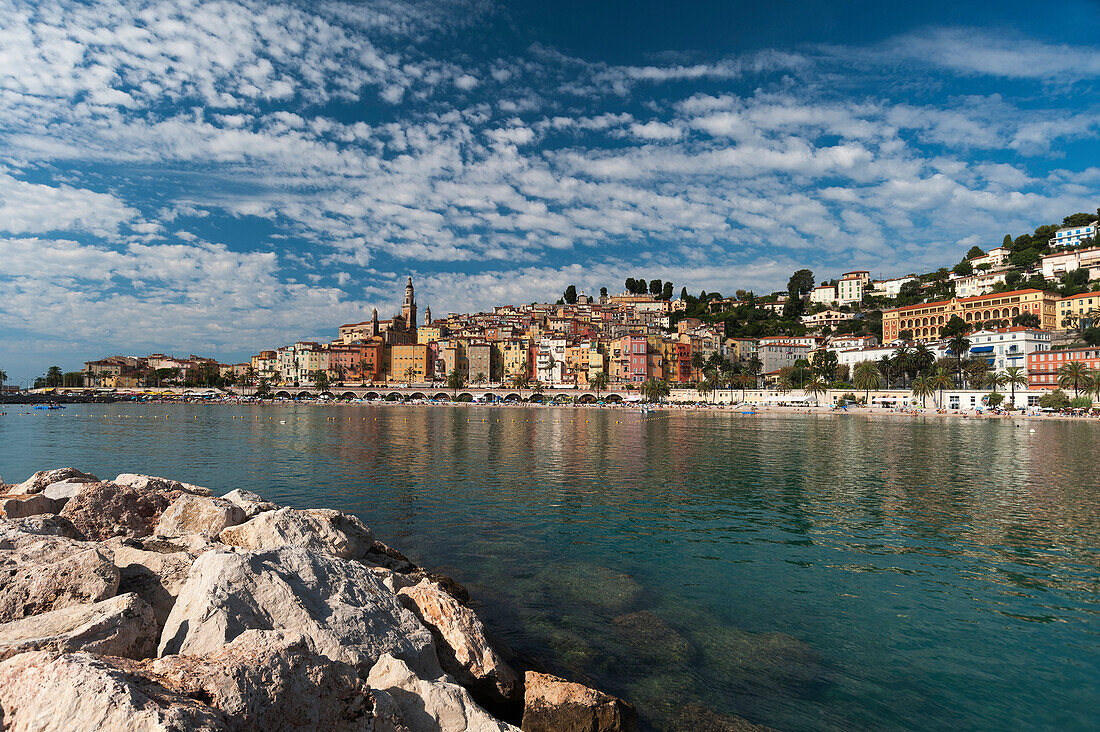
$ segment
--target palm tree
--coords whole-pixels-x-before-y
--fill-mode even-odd
[[[884,355],[877,361],[878,370],[883,378],[886,386],[889,388],[892,382],[890,377],[894,367],[894,362],[889,355]]]
[[[805,385],[805,391],[813,395],[816,403],[818,400],[818,395],[828,392],[828,385],[821,377],[815,376],[809,383]]]
[[[943,390],[952,384],[952,380],[950,372],[945,368],[941,366],[935,370],[931,376],[934,386],[940,391],[939,402],[940,408],[943,408]]]
[[[647,401],[656,402],[670,394],[670,388],[664,380],[648,379],[641,386],[641,390]]]
[[[754,384],[758,383],[758,377],[763,368],[763,363],[757,354],[753,354],[749,359],[746,365],[746,372],[754,378]]]
[[[985,385],[991,388],[992,392],[996,393],[999,388],[1007,385],[1007,378],[1003,373],[991,372],[986,376]]]
[[[1076,399],[1079,395],[1079,391],[1081,387],[1089,387],[1093,382],[1092,373],[1088,366],[1082,362],[1078,361],[1071,361],[1061,366],[1058,370],[1058,385],[1063,388],[1073,387]]]
[[[522,372],[512,377],[511,382],[512,387],[521,390],[527,388],[529,384],[529,380]]]
[[[457,391],[465,386],[465,380],[460,371],[456,368],[448,373],[445,382],[446,387],[452,389],[453,393],[453,397],[457,399]]]
[[[486,380],[486,375],[482,372],[478,372],[475,376],[475,383],[484,384]]]
[[[926,397],[935,394],[936,387],[932,378],[924,374],[920,374],[912,381],[912,393],[921,398],[922,408],[926,403]]]
[[[734,383],[742,389],[742,402],[744,402],[746,398],[746,390],[748,386],[756,386],[756,378],[750,374],[742,372],[733,375]]]
[[[902,376],[902,384],[905,385],[909,372],[912,367],[912,350],[903,345],[895,349],[892,359],[893,365],[899,375]]]
[[[1017,386],[1024,387],[1028,386],[1028,379],[1022,367],[1014,366],[1006,368],[1004,373],[1005,379],[1005,384],[1009,386],[1011,390],[1011,400],[1012,408],[1015,409],[1015,390]]]
[[[971,342],[962,332],[951,337],[948,341],[948,347],[952,354],[956,356],[956,362],[957,382],[960,389],[962,386],[962,367],[961,363],[964,353],[969,351]]]
[[[924,343],[920,343],[912,350],[912,363],[915,371],[926,371],[935,361],[935,356],[929,348]]]
[[[404,374],[406,383],[411,385],[414,375],[415,377],[416,372],[414,367],[410,365],[404,370]]]
[[[545,385],[541,381],[537,380],[531,384],[531,389],[535,394],[542,395],[545,390]]]
[[[876,389],[880,386],[882,380],[882,376],[876,363],[872,361],[862,361],[857,364],[854,371],[854,384],[856,388],[865,390],[865,404],[869,404],[869,390]]]
[[[600,371],[591,378],[590,385],[595,391],[597,400],[599,400],[601,391],[607,388],[610,382],[608,374],[604,371]]]
[[[692,353],[691,360],[691,366],[696,375],[696,380],[699,380],[699,372],[703,369],[707,362],[701,352],[697,351]]]

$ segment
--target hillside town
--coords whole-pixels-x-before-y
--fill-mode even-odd
[[[302,341],[259,351],[246,363],[226,364],[201,356],[113,356],[85,363],[82,372],[65,373],[56,367],[35,385],[45,387],[133,388],[169,385],[250,386],[264,393],[279,387],[426,385],[457,387],[467,385],[594,389],[622,388],[656,392],[693,386],[700,391],[767,388],[800,391],[905,389],[917,394],[954,389],[1029,391],[1034,404],[1038,393],[1069,388],[1077,398],[1090,390],[1100,369],[1100,247],[1096,238],[1100,215],[1073,214],[1059,226],[1045,226],[985,250],[975,246],[952,268],[877,280],[868,271],[854,270],[820,282],[806,268],[791,275],[787,290],[761,295],[748,291],[689,294],[685,286],[676,298],[672,281],[627,278],[623,292],[587,294],[570,285],[556,302],[495,306],[491,311],[434,317],[429,306],[422,311],[409,276],[399,310],[384,320],[375,309],[366,320],[338,325],[330,342]]]

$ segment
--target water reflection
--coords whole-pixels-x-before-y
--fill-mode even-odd
[[[1100,519],[1094,450],[1100,427],[1088,424],[877,419],[843,416],[643,415],[593,410],[294,406],[277,408],[115,406],[67,410],[66,415],[0,417],[0,472],[13,481],[41,467],[70,463],[103,475],[139,469],[226,489],[244,487],[297,506],[328,506],[356,512],[384,539],[469,584],[488,620],[509,645],[554,670],[589,680],[637,701],[650,729],[735,729],[737,716],[783,729],[968,727],[973,728],[1088,728],[1100,697],[1096,689]]]

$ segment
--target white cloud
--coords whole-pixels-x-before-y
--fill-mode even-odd
[[[63,185],[57,187],[21,181],[0,171],[0,232],[15,234],[56,232],[84,232],[106,237],[116,234],[119,226],[136,218],[139,212],[112,195]]]

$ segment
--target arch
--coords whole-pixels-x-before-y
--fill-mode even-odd
[[[530,403],[542,403],[544,400],[542,394],[537,393],[533,393],[528,396],[527,401]]]
[[[349,400],[358,398],[354,392],[348,391],[340,394],[340,398]]]
[[[446,393],[441,392],[436,394],[431,398],[436,401],[451,401],[451,396]]]
[[[294,398],[297,399],[304,399],[313,398],[313,393],[306,391],[301,391],[296,394]]]
[[[377,400],[380,398],[380,394],[375,391],[367,391],[363,396],[364,399],[369,400]]]
[[[1012,317],[1016,317],[1020,315],[1020,311],[1018,307],[1013,307],[1011,311],[1011,313]]]
[[[288,391],[284,390],[280,390],[274,393],[274,398],[291,399],[293,395]]]
[[[946,324],[945,323],[944,315],[943,317],[942,315],[938,317],[937,322],[940,325]]]
[[[1000,310],[996,308],[992,310],[992,316],[990,316],[994,319],[999,319],[1000,317]]]
[[[513,392],[508,394],[504,397],[504,401],[522,401],[522,398],[520,394]]]
[[[614,394],[608,394],[604,401],[610,403],[623,403],[623,398],[621,395],[612,393]]]
[[[590,393],[584,393],[578,398],[578,402],[582,404],[591,404],[596,403],[597,400],[594,394]]]
[[[420,399],[424,400],[428,398],[426,394],[422,392],[414,392],[407,397],[410,399]]]
[[[461,402],[473,402],[473,395],[468,392],[462,392],[457,395],[456,401]]]
[[[322,392],[317,396],[322,397],[326,397],[334,399],[335,398],[335,394],[331,391],[326,390]]]
[[[972,313],[968,311],[968,312],[965,313],[965,320],[969,322],[970,321],[972,321],[973,317]]]
[[[499,400],[499,397],[493,392],[485,392],[481,394],[480,399],[485,402],[494,402]]]

